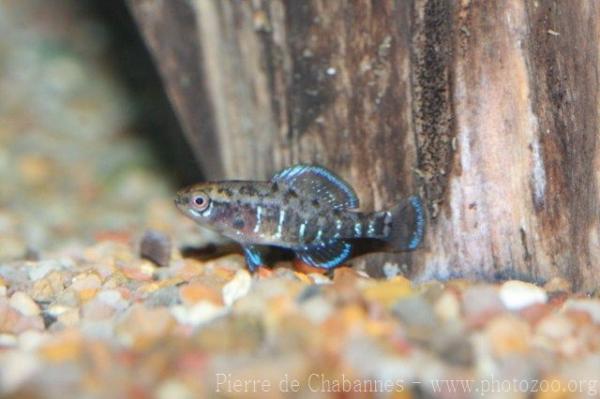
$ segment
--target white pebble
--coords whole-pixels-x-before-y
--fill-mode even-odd
[[[110,306],[118,310],[123,310],[129,306],[129,302],[122,297],[121,293],[117,290],[103,290],[97,295],[97,299],[101,301],[105,304]]]
[[[226,306],[230,306],[237,300],[247,295],[250,289],[252,281],[251,277],[248,271],[244,270],[238,270],[233,279],[223,286],[222,291],[223,301]]]
[[[17,345],[17,337],[13,334],[2,333],[1,335],[0,333],[0,347],[12,347]]]
[[[192,391],[183,383],[174,379],[170,379],[160,384],[156,393],[158,399],[169,399],[173,398],[188,399],[192,399],[196,397]]]
[[[71,288],[77,291],[80,291],[88,289],[96,289],[101,286],[102,282],[98,276],[94,274],[90,273],[88,274],[83,274],[73,277],[72,282]]]
[[[304,313],[311,322],[315,324],[320,324],[326,320],[334,311],[334,309],[330,302],[326,300],[321,296],[316,296],[302,303],[301,307]]]
[[[29,277],[32,281],[36,281],[46,276],[49,272],[58,268],[59,266],[56,262],[47,261],[41,262],[33,263],[29,269],[28,272]]]
[[[332,76],[336,75],[337,72],[335,68],[333,67],[328,67],[326,71],[327,75]]]
[[[434,311],[436,315],[439,318],[445,321],[457,320],[460,316],[460,303],[456,296],[452,292],[445,291],[436,302],[434,306]]]
[[[36,356],[28,352],[16,351],[9,351],[0,354],[0,363],[3,371],[0,375],[0,393],[7,394],[16,390],[36,373],[41,367],[40,362]]]
[[[499,293],[500,298],[506,308],[510,310],[519,310],[534,304],[543,303],[547,303],[547,293],[541,288],[535,285],[517,280],[512,280],[504,283],[501,287]]]
[[[56,270],[74,268],[74,263],[72,259],[66,258],[58,259],[45,260],[37,262],[32,262],[29,264],[28,273],[29,277],[32,281],[36,281],[44,277],[52,271]]]
[[[25,293],[20,291],[14,293],[11,297],[9,301],[10,306],[12,307],[23,315],[28,316],[32,316],[40,314],[40,309],[38,305]]]
[[[52,305],[47,308],[47,313],[52,316],[56,317],[66,312],[77,308],[67,306],[59,305]]]
[[[328,284],[332,284],[333,282],[328,277],[321,274],[315,273],[309,273],[308,276],[315,284],[319,285]]]
[[[48,340],[48,336],[45,332],[41,332],[36,330],[28,330],[21,333],[18,338],[19,348],[26,351],[32,351],[36,350],[44,343]]]
[[[226,309],[208,301],[201,301],[190,307],[188,307],[181,305],[177,305],[170,308],[170,311],[174,318],[181,324],[185,324],[193,326],[196,326],[207,323],[225,314],[226,313]]]

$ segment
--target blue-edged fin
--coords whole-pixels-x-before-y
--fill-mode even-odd
[[[297,165],[289,168],[285,169],[274,175],[271,181],[283,184],[306,196],[315,197],[325,201],[334,209],[354,209],[359,207],[359,200],[351,186],[334,173],[323,167],[312,165]]]
[[[250,271],[255,271],[259,266],[264,265],[263,256],[261,252],[261,247],[254,245],[244,245],[243,249],[246,261]]]
[[[300,250],[296,250],[298,257],[307,264],[317,267],[328,269],[335,267],[347,259],[350,255],[353,246],[349,243],[344,241],[332,241],[332,242],[317,244],[304,247]]]
[[[392,249],[399,250],[414,250],[421,244],[425,231],[425,226],[426,220],[424,207],[420,196],[411,196],[398,204],[389,211],[391,216],[390,221],[390,232],[387,239]]]

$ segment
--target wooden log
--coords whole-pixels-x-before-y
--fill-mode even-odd
[[[375,253],[356,258],[353,262],[375,276],[398,270],[418,280],[455,277],[520,278],[541,282],[562,276],[576,288],[591,290],[600,282],[600,226],[597,189],[600,176],[598,149],[599,123],[599,74],[600,4],[592,0],[575,2],[507,0],[503,2],[431,0],[395,1],[257,0],[251,1],[185,0],[161,1],[129,0],[129,4],[157,61],[170,96],[197,155],[209,178],[266,178],[281,167],[300,162],[317,162],[333,169],[354,185],[364,209],[383,209],[412,192],[421,192],[430,213],[424,248],[409,254]]]
[[[171,1],[130,1],[129,5],[140,28],[142,35],[148,43],[165,83],[166,90],[182,125],[185,134],[205,174],[209,176],[218,176],[223,174],[222,161],[215,150],[219,146],[214,124],[212,105],[207,92],[201,52],[199,48],[194,10],[190,7],[190,3],[184,0],[175,0]]]

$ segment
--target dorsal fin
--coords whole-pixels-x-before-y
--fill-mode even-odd
[[[317,196],[318,198],[323,199],[334,209],[354,209],[359,207],[359,201],[354,191],[351,186],[334,173],[323,167],[311,165],[297,165],[285,169],[274,175],[271,181],[284,184],[300,193]]]

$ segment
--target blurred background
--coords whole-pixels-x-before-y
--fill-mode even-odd
[[[126,234],[149,227],[168,228],[174,213],[171,198],[177,187],[201,178],[197,164],[184,143],[172,110],[162,90],[159,78],[126,7],[122,1],[26,0],[0,1],[0,190],[0,259],[12,259],[82,242],[90,242],[100,236]]]

